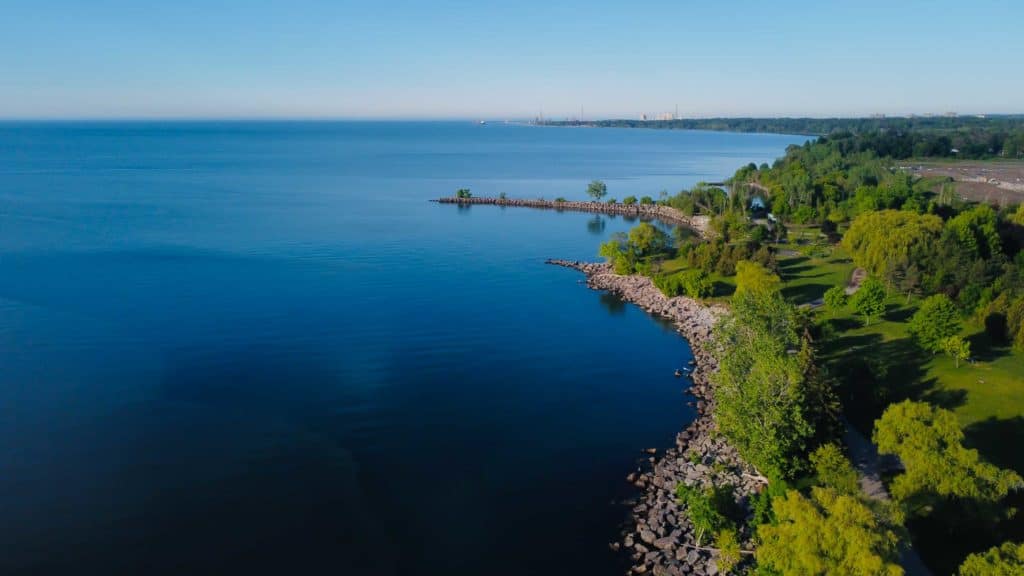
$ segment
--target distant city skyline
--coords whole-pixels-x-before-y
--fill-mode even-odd
[[[785,1],[766,3],[742,1],[715,5],[654,2],[639,5],[568,2],[375,2],[212,2],[141,3],[122,0],[27,2],[5,2],[5,33],[0,39],[0,118],[331,118],[348,119],[579,118],[590,119],[672,115],[686,118],[722,116],[838,116],[1024,113],[1024,77],[1019,59],[1024,52],[1024,3],[996,0],[829,3]]]

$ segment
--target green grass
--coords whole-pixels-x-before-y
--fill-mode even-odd
[[[780,275],[783,281],[782,292],[788,299],[797,304],[809,303],[823,296],[825,291],[834,286],[845,286],[855,267],[847,254],[840,247],[827,247],[790,244],[781,247],[781,253],[795,252],[800,255],[782,257],[778,259]]]

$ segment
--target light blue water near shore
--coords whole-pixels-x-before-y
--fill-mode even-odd
[[[617,574],[621,571],[607,547],[627,509],[612,503],[631,494],[623,479],[647,446],[666,446],[692,416],[672,371],[690,358],[687,346],[674,332],[633,307],[585,288],[573,271],[543,265],[546,257],[592,259],[601,240],[632,225],[621,218],[481,206],[463,209],[426,202],[464,186],[479,195],[580,198],[590,178],[605,179],[611,196],[642,195],[722,178],[744,163],[770,161],[802,137],[637,130],[567,129],[461,123],[79,123],[0,125],[0,538],[2,573],[196,573],[257,572],[372,574]]]

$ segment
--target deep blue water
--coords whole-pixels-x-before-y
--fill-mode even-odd
[[[647,446],[667,446],[692,415],[672,370],[689,359],[689,348],[675,333],[632,306],[586,289],[575,272],[544,265],[545,257],[594,258],[599,241],[633,224],[620,218],[480,206],[466,209],[426,202],[463,186],[480,195],[581,198],[589,179],[604,178],[612,196],[643,195],[722,178],[747,161],[768,162],[801,137],[672,131],[575,129],[456,123],[59,123],[0,125],[0,554],[0,573],[200,573],[253,572],[360,574],[620,574],[608,545],[626,511],[618,502],[632,493],[623,480]]]

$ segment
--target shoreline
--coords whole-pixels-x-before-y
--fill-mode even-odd
[[[709,217],[700,215],[689,216],[672,207],[655,204],[640,204],[626,205],[621,203],[611,204],[601,202],[579,201],[571,201],[557,202],[552,200],[534,199],[521,199],[486,197],[459,198],[455,197],[443,197],[430,201],[442,204],[474,205],[491,205],[545,209],[629,216],[659,220],[668,224],[686,226],[696,231],[702,236],[706,236],[710,221]]]
[[[728,311],[723,305],[708,306],[685,296],[667,298],[647,277],[636,275],[625,276],[614,274],[609,264],[551,259],[545,263],[577,270],[586,275],[588,288],[610,292],[648,312],[671,320],[679,333],[688,341],[693,352],[694,364],[688,394],[693,395],[697,416],[676,438],[674,445],[625,478],[640,491],[631,504],[629,524],[624,527],[620,540],[610,544],[612,549],[629,555],[632,573],[677,576],[688,574],[713,576],[719,573],[715,560],[715,549],[705,540],[698,546],[692,526],[676,501],[675,488],[680,483],[703,488],[714,486],[733,485],[736,502],[750,515],[750,498],[764,487],[766,481],[754,468],[742,460],[737,451],[715,432],[713,417],[714,404],[709,374],[718,368],[708,346],[712,328],[719,317]],[[738,534],[742,550],[752,549],[752,535],[744,524]],[[749,560],[749,552],[742,556]]]

